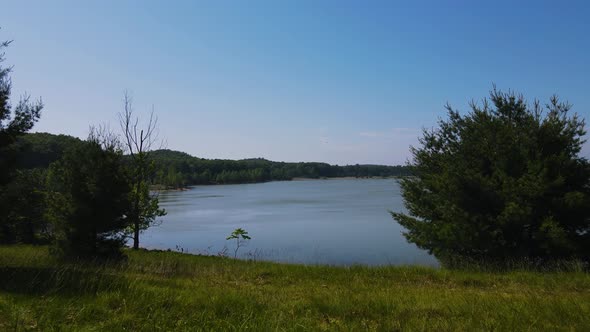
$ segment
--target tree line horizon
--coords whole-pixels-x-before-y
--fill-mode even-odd
[[[334,165],[322,162],[291,162],[273,161],[263,158],[251,158],[234,160],[230,159],[211,159],[196,157],[182,151],[167,149],[158,149],[148,152],[155,165],[155,171],[150,180],[150,184],[163,189],[178,189],[193,185],[238,184],[245,183],[257,183],[271,181],[287,181],[297,178],[308,178],[313,179],[347,177],[361,178],[374,177],[398,177],[411,175],[411,167],[406,165],[382,165],[370,164]],[[59,160],[67,148],[82,141],[76,137],[63,134],[41,133],[26,133],[16,141],[14,149],[18,152],[17,167],[21,169],[47,168],[53,162]],[[125,154],[123,158],[128,158],[129,154]]]

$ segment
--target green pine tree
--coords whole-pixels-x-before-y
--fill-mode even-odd
[[[420,146],[412,149],[414,175],[400,181],[408,213],[396,212],[391,214],[406,229],[405,238],[434,254],[444,262],[465,258],[500,262],[523,259],[543,260],[576,258],[586,260],[590,259],[590,169],[588,161],[579,155],[584,141],[584,120],[570,113],[570,104],[560,102],[556,96],[543,108],[539,102],[528,104],[522,96],[498,91],[494,87],[489,100],[483,100],[483,105],[471,104],[471,112],[463,115],[448,106],[448,119],[439,121],[439,129],[425,130],[420,140]]]

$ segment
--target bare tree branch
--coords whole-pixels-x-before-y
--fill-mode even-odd
[[[90,126],[88,140],[96,142],[102,146],[105,150],[123,151],[124,145],[121,141],[119,135],[112,131],[107,124],[101,124],[97,126]]]
[[[119,123],[124,136],[125,148],[131,157],[132,170],[130,180],[134,189],[133,199],[132,203],[133,207],[129,217],[134,225],[130,226],[133,233],[133,249],[139,248],[139,234],[141,230],[145,229],[151,225],[158,224],[158,217],[165,215],[165,210],[159,208],[158,203],[158,197],[150,194],[149,185],[153,171],[153,164],[149,159],[149,153],[158,140],[157,124],[158,120],[155,115],[153,105],[148,120],[147,127],[143,127],[138,116],[134,115],[132,103],[132,99],[128,91],[125,91],[123,100],[124,104],[123,112],[119,113]]]
[[[159,140],[158,123],[158,119],[155,113],[153,105],[146,127],[141,129],[139,117],[135,116],[134,113],[132,103],[132,98],[127,90],[124,93],[124,109],[122,113],[119,113],[119,121],[121,129],[124,135],[125,144],[127,152],[134,158],[138,154],[146,153],[152,150]],[[162,141],[160,145],[162,146]]]

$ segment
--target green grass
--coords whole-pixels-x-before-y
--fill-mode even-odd
[[[123,264],[60,264],[49,255],[46,247],[13,246],[0,248],[0,331],[25,331],[30,330],[55,331],[144,331],[197,330],[310,331],[333,330],[358,331],[428,330],[436,331],[479,330],[529,331],[548,330],[590,330],[590,275],[583,272],[559,272],[543,273],[522,271],[490,273],[462,271],[417,267],[354,267],[350,268],[294,265],[242,261],[224,258],[197,256],[167,252],[128,251],[129,261]]]

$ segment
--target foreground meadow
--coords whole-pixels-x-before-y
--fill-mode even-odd
[[[427,330],[445,331],[472,330],[536,331],[541,330],[586,330],[590,328],[590,275],[583,272],[558,272],[544,273],[520,271],[491,273],[460,271],[419,267],[337,267],[293,265],[189,255],[171,252],[127,251],[128,259],[124,264],[64,264],[56,262],[49,254],[47,247],[12,246],[0,248],[0,331],[124,331],[215,330],[292,331],[344,330],[357,331]]]

